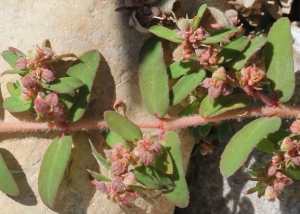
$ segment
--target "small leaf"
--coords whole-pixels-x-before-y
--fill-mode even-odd
[[[139,186],[133,185],[129,185],[128,187],[133,190],[138,192],[142,192],[145,193],[143,192],[148,191],[144,188]]]
[[[256,146],[256,148],[267,153],[274,154],[272,153],[276,152],[278,151],[274,148],[274,144],[267,139],[265,138],[263,138]]]
[[[227,137],[228,139],[229,129],[228,122],[226,121],[221,122],[218,126],[218,133],[219,141],[222,142],[226,141]]]
[[[169,131],[165,133],[165,141],[162,142],[163,146],[167,149],[172,159],[173,163],[173,169],[174,171],[172,175],[170,175],[171,180],[174,182],[174,189],[167,191],[164,192],[165,196],[172,202],[173,202],[179,207],[185,207],[188,205],[189,201],[189,194],[184,172],[183,167],[181,149],[180,145],[180,141],[177,135],[174,131]]]
[[[300,180],[300,170],[289,170],[285,172],[285,176],[286,175],[291,178],[298,180]]]
[[[170,96],[171,98],[170,102],[173,106],[181,101],[191,92],[200,84],[205,77],[206,76],[206,72],[203,70],[196,70],[187,74],[180,79],[172,88],[170,92]]]
[[[163,172],[167,174],[173,174],[173,163],[170,155],[164,146],[162,146],[162,154],[160,155],[155,155],[155,167],[159,169]]]
[[[231,66],[232,67],[234,71],[238,71],[242,69],[242,68],[250,58],[253,55],[257,52],[264,46],[267,41],[267,39],[263,37],[257,37],[250,41],[246,47],[239,55],[234,58],[229,62],[229,66]]]
[[[162,45],[158,38],[153,37],[146,41],[142,48],[141,53],[139,68],[139,81],[143,100],[146,107],[149,113],[161,118],[164,117],[168,110],[169,104],[169,96],[168,79],[167,72],[164,60],[163,53]]]
[[[197,15],[198,16],[195,16],[192,22],[192,29],[195,31],[198,27],[203,15],[206,10],[207,6],[207,4],[202,4],[198,10]]]
[[[212,127],[212,123],[208,123],[208,124],[201,125],[197,127],[199,131],[200,136],[204,137],[208,135]]]
[[[42,200],[47,207],[53,208],[55,204],[55,200],[57,195],[59,186],[62,180],[64,173],[66,167],[71,153],[72,145],[72,138],[70,135],[66,135],[60,138],[58,137],[54,139],[46,151],[43,158],[41,165],[38,181],[39,193]]]
[[[77,78],[81,80],[83,82],[84,86],[80,87],[76,101],[69,111],[67,117],[68,120],[73,122],[79,120],[83,115],[86,109],[90,96],[91,91],[96,73],[98,69],[100,61],[100,55],[99,51],[95,50],[90,50],[92,51],[87,52],[81,56],[74,63],[71,67],[67,72],[68,76]]]
[[[271,80],[275,85],[274,91],[279,92],[280,100],[282,102],[288,102],[294,93],[295,87],[294,60],[293,62],[293,41],[290,27],[290,23],[288,18],[282,18],[275,22],[269,33],[268,37],[268,41],[266,45],[265,55],[265,59],[267,74],[267,78]]]
[[[227,178],[232,175],[235,171],[239,169],[241,165],[245,162],[248,156],[253,149],[263,137],[270,133],[274,132],[278,130],[281,124],[281,119],[278,117],[273,117],[271,118],[260,118],[253,121],[243,127],[240,131],[235,134],[227,145],[221,157],[220,169],[223,176]]]
[[[32,106],[33,104],[32,100],[26,100],[22,97],[20,96],[11,96],[13,97],[9,97],[4,100],[3,107],[10,112],[21,112],[29,110]]]
[[[122,144],[125,149],[130,150],[130,146],[126,143],[124,139],[115,132],[111,130],[110,130],[106,132],[103,132],[103,137],[104,135],[105,140],[110,147],[112,147],[117,144]]]
[[[49,40],[47,39],[43,41],[45,42],[42,43],[42,48],[49,47],[47,48],[51,48],[51,44]]]
[[[142,133],[139,127],[129,120],[117,112],[108,111],[104,113],[104,118],[110,128],[123,138],[129,141],[133,141],[135,138],[140,139],[143,137]]]
[[[152,166],[142,166],[135,168],[140,171],[153,176],[160,182],[165,186],[160,189],[164,190],[170,190],[174,188],[174,184],[173,183],[168,176],[159,170],[158,170]]]
[[[26,72],[27,71],[23,71],[19,69],[15,66],[15,64],[20,57],[21,59],[21,56],[17,54],[10,50],[6,50],[1,53],[1,54],[4,59],[13,69],[13,70],[22,72]]]
[[[40,84],[44,87],[43,88],[59,93],[63,94],[67,94],[73,97],[75,96],[75,92],[73,88],[67,84],[63,82],[60,81],[60,80],[56,80],[50,83],[42,83]]]
[[[74,103],[76,99],[76,96],[73,97],[67,94],[60,94],[59,99],[60,102],[63,103],[65,108],[63,109],[66,111],[67,111],[71,108]]]
[[[198,108],[200,103],[197,101],[194,102],[190,104],[182,110],[179,114],[179,116],[187,116],[195,113],[196,109]]]
[[[7,89],[11,96],[17,96],[17,97],[21,96],[22,92],[21,93],[21,88],[17,86],[17,84],[12,82],[8,82],[6,85]]]
[[[0,76],[2,76],[8,74],[20,74],[21,75],[25,73],[27,71],[17,70],[7,70],[3,72],[2,72]]]
[[[130,171],[134,174],[134,175],[137,181],[143,185],[151,189],[159,189],[163,188],[164,185],[155,178],[155,177],[140,171],[136,168]]]
[[[19,195],[19,189],[11,173],[7,167],[1,154],[0,155],[0,191],[11,196],[15,196]]]
[[[266,139],[267,139],[275,145],[278,145],[278,142],[282,140],[286,137],[290,135],[290,132],[287,131],[282,129],[279,129],[279,130],[273,133],[267,135]]]
[[[221,63],[227,63],[243,51],[249,42],[249,40],[246,36],[242,36],[234,39],[229,43],[223,47],[219,53],[218,52],[218,56],[221,60],[222,59]],[[219,61],[220,64],[220,60]]]
[[[199,112],[202,117],[206,117],[215,116],[217,115],[233,109],[242,108],[247,106],[251,104],[253,98],[249,97],[248,97],[243,94],[235,94],[223,97],[225,96],[220,96],[217,98],[213,100],[209,95],[206,96],[201,103]]]
[[[91,148],[92,151],[97,160],[107,169],[110,169],[111,165],[109,162],[108,164],[105,158],[102,158],[104,157],[100,154],[99,154],[93,145],[91,141],[89,141]]]
[[[73,88],[74,89],[76,89],[82,86],[83,86],[83,82],[79,79],[75,77],[63,77],[65,78],[60,78],[59,81],[67,84]]]
[[[92,171],[88,169],[87,170],[93,178],[94,178],[99,181],[106,182],[111,182],[111,179],[107,178],[107,177],[100,174],[96,172]]]
[[[170,65],[167,69],[168,74],[171,79],[176,78],[177,78],[183,75],[189,71],[190,71],[194,63],[195,62],[191,60],[187,62],[181,62],[183,61],[177,62],[175,62]]]
[[[185,39],[177,34],[177,32],[168,28],[161,26],[155,25],[149,28],[150,33],[151,32],[157,36],[163,38],[172,42],[178,43],[182,43]],[[148,42],[149,41],[146,41],[146,45]]]
[[[237,28],[223,28],[225,29],[217,30],[215,31],[210,34],[210,37],[207,38],[202,40],[201,43],[206,44],[212,44],[216,43],[223,42],[229,43],[231,41],[225,36],[227,36],[234,33],[238,32],[240,30]]]

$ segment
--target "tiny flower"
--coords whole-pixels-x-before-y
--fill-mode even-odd
[[[153,161],[154,157],[150,152],[146,152],[142,153],[139,155],[140,159],[144,164],[146,166],[147,166]]]
[[[113,162],[110,169],[112,173],[116,175],[120,175],[126,171],[127,167],[127,163],[126,159],[123,159]]]
[[[242,76],[241,77],[241,84],[245,86],[246,85],[253,86],[258,83],[265,77],[265,73],[261,70],[255,67],[257,66],[253,65],[242,69],[241,72]]]
[[[288,137],[284,138],[284,139],[280,147],[280,148],[282,151],[286,151],[290,150],[294,148],[294,146],[291,139]]]
[[[133,173],[131,172],[127,172],[129,173],[125,174],[123,182],[126,186],[133,185],[134,185],[138,182],[137,181]]]
[[[111,185],[111,190],[109,191],[113,192],[113,194],[120,192],[125,186],[125,184],[123,182],[121,177],[116,177],[112,180]]]
[[[55,80],[55,78],[51,70],[44,68],[39,67],[35,70],[34,70],[31,72],[34,77],[42,81],[43,82],[47,83],[51,82]]]
[[[38,97],[38,99],[37,97],[34,101],[34,108],[37,113],[42,114],[46,114],[48,112],[49,108],[48,102],[47,104],[43,99],[42,99]]]
[[[298,134],[300,131],[300,121],[296,120],[297,121],[294,121],[290,127],[291,132],[295,134]]]
[[[154,142],[150,147],[150,149],[154,155],[161,155],[162,153],[162,147],[160,143],[158,142]]]
[[[15,64],[16,67],[22,70],[25,70],[27,67],[27,58],[26,57],[22,57],[18,59]]]
[[[267,187],[264,194],[265,198],[270,201],[274,201],[278,194],[278,192],[271,186],[267,186]]]
[[[23,77],[21,81],[23,87],[28,90],[35,90],[37,85],[33,78],[31,76],[27,75]]]
[[[106,184],[103,182],[98,181],[98,180],[95,179],[91,181],[91,182],[97,190],[99,190],[101,193],[108,194],[108,190]]]

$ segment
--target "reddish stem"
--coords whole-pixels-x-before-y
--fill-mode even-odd
[[[204,118],[199,115],[190,116],[186,117],[169,119],[169,118],[160,119],[153,121],[132,121],[141,128],[147,128],[160,129],[163,122],[163,127],[165,131],[169,130],[182,128],[190,126],[194,126],[205,123],[212,122],[218,122],[224,120],[252,117],[263,116],[270,116],[290,117],[297,118],[300,114],[300,108],[291,107],[291,106],[278,105],[276,108],[276,106],[259,108],[245,109],[239,109],[227,112],[223,114],[216,116],[212,117]],[[68,131],[68,132],[87,129],[105,129],[109,128],[105,121],[95,121],[81,120],[74,122],[69,122],[68,124],[54,123],[49,122],[41,123],[22,122],[14,123],[0,123],[0,132],[4,132],[37,131]]]

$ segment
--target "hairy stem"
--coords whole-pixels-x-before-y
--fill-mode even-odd
[[[185,127],[194,126],[205,123],[212,122],[218,122],[223,120],[227,120],[241,118],[245,118],[262,116],[266,116],[271,117],[271,116],[290,117],[297,118],[300,114],[300,108],[282,105],[278,105],[278,106],[244,109],[233,110],[217,116],[204,118],[199,115],[197,115],[179,118],[167,118],[159,119],[152,121],[132,121],[141,128],[146,128],[161,129],[163,122],[163,129],[168,130],[177,129]],[[41,123],[28,122],[10,123],[6,123],[4,122],[0,123],[0,132],[19,132],[48,131],[73,131],[93,129],[105,129],[109,128],[105,121],[99,121],[81,120],[76,122],[70,122],[67,124],[47,122]]]

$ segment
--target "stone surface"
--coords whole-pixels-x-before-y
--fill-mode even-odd
[[[114,10],[124,4],[124,0],[74,0],[66,1],[32,0],[25,1],[11,0],[2,0],[0,10],[1,15],[0,26],[0,46],[2,51],[9,46],[16,47],[23,51],[32,50],[36,44],[41,45],[45,38],[50,40],[55,51],[59,54],[71,52],[80,55],[91,49],[98,49],[102,55],[100,68],[95,80],[91,102],[84,117],[92,119],[101,119],[104,111],[112,108],[115,99],[122,99],[127,105],[126,115],[133,120],[144,120],[154,119],[146,111],[142,103],[137,77],[139,54],[140,49],[148,35],[143,35],[128,27],[128,15],[114,12]],[[70,213],[74,214],[93,213],[106,213],[110,214],[125,213],[173,213],[174,207],[164,196],[159,195],[154,198],[152,193],[142,194],[132,210],[110,203],[105,196],[96,192],[90,183],[86,172],[86,168],[107,173],[104,169],[100,167],[91,153],[88,143],[89,138],[100,152],[107,147],[99,131],[83,131],[75,134],[71,157],[62,183],[60,187],[55,210],[48,209],[41,201],[39,196],[37,182],[40,164],[44,153],[53,138],[60,133],[28,133],[0,134],[0,149],[21,190],[21,194],[16,197],[8,197],[0,191],[0,214],[13,213]],[[34,121],[35,115],[11,114],[0,108],[0,119],[6,122],[21,121]],[[180,132],[181,137],[189,146],[183,145],[184,165],[187,166],[188,158],[193,145],[193,140],[189,134],[189,130]],[[17,75],[6,75],[0,78],[2,97],[0,101],[0,106],[8,94],[5,83],[16,79]],[[1,72],[10,68],[2,58],[0,62]],[[60,71],[70,63],[66,65],[58,65]]]

